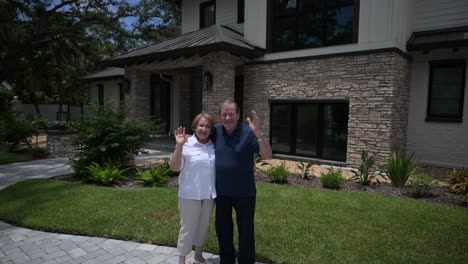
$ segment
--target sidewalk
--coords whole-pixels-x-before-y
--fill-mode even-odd
[[[149,244],[94,237],[78,236],[37,231],[18,227],[0,221],[0,263],[11,264],[27,263],[32,264],[82,263],[89,264],[115,264],[119,263],[134,264],[178,264],[178,256],[174,248]],[[72,172],[67,164],[68,158],[58,158],[54,159],[40,160],[13,164],[0,165],[0,190],[19,181],[31,178],[47,178],[67,174]],[[136,163],[169,156],[170,152],[151,150],[148,155],[137,156]],[[219,264],[219,256],[204,252],[204,257],[215,264]],[[193,260],[193,251],[187,258],[187,263]]]

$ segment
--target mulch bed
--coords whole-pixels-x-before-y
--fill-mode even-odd
[[[427,166],[422,166],[419,168],[437,182],[437,186],[432,188],[430,196],[425,197],[420,199],[440,204],[451,207],[458,207],[468,209],[468,205],[464,201],[462,196],[455,194],[450,191],[449,176],[453,169]],[[323,189],[319,179],[321,172],[326,172],[328,168],[317,165],[312,166],[308,179],[302,179],[299,169],[296,168],[299,162],[278,160],[271,160],[267,162],[271,165],[277,165],[285,161],[287,169],[291,172],[288,178],[288,183],[283,185],[298,187]],[[380,183],[374,182],[369,186],[363,186],[353,180],[345,182],[340,191],[364,192],[389,195],[396,197],[414,198],[411,193],[411,187],[407,186],[399,188],[395,187],[387,180],[380,178]],[[135,182],[135,169],[130,169],[126,174],[128,180],[112,187],[119,188],[145,188],[145,186]],[[267,167],[266,165],[256,171],[256,183],[274,184],[270,180],[264,173]],[[169,179],[168,185],[174,187],[178,186],[178,177],[176,176]],[[152,165],[157,165],[162,163],[162,161],[157,161],[145,164],[140,164],[138,168],[147,168]],[[343,177],[348,178],[353,175],[350,171],[343,170]],[[70,174],[60,179],[76,181]]]

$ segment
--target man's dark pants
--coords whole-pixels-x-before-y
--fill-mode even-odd
[[[238,264],[254,264],[255,262],[254,220],[256,197],[236,198],[219,195],[216,199],[216,215],[215,224],[220,250],[221,264],[235,264],[235,250],[233,242],[233,232],[232,209],[233,207],[236,212],[236,217],[239,235],[239,249]]]

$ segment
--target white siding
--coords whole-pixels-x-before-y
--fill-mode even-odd
[[[245,0],[245,33],[244,37],[248,40],[257,45],[261,47],[265,48],[266,41],[267,23],[267,0],[257,0],[253,1]]]
[[[216,0],[216,24],[221,25],[225,25],[230,27],[242,33],[244,29],[244,24],[237,24],[237,0]],[[206,2],[208,0],[182,0],[182,34],[198,30],[199,28],[199,12],[200,3]]]
[[[414,31],[422,31],[435,29],[448,28],[468,25],[468,1],[464,0],[416,0],[415,6]]]
[[[361,0],[360,5],[359,16],[358,43],[353,43],[349,44],[317,48],[274,53],[266,54],[262,60],[270,60],[291,58],[348,52],[397,47],[402,50],[405,50],[405,45],[411,34],[412,19],[414,7],[414,0]],[[264,47],[266,40],[266,34],[260,34],[262,26],[260,19],[264,19],[266,25],[266,17],[247,11],[246,16],[246,38]],[[263,9],[266,10],[266,0],[250,4],[246,7],[255,6],[257,10],[262,9],[259,5],[263,3]],[[249,31],[251,27],[256,29],[257,33]],[[252,20],[247,18],[258,16],[259,17]]]
[[[120,101],[120,89],[118,83],[121,81],[117,80],[105,80],[107,81],[92,82],[90,85],[90,98],[92,103],[99,103],[99,88],[96,86],[99,84],[103,84],[104,86],[104,102],[111,102],[114,106],[118,106]]]
[[[456,52],[450,50],[438,51],[433,51],[428,55],[415,54],[412,64],[409,113],[407,141],[407,153],[415,153],[415,158],[423,163],[434,165],[453,167],[460,166],[468,167],[468,83],[465,79],[464,110],[462,123],[425,122],[428,96],[429,78],[429,61],[436,60],[459,59],[466,59],[468,56],[468,49]]]

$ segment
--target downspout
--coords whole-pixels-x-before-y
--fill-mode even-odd
[[[164,74],[160,74],[160,78],[165,81],[169,83],[170,83],[172,89],[173,81],[169,79],[168,80],[165,76],[164,78]]]

